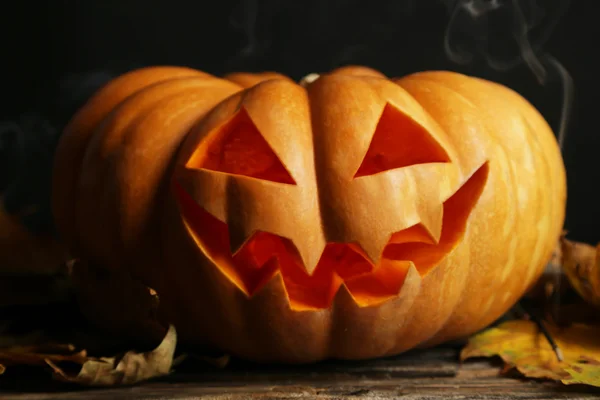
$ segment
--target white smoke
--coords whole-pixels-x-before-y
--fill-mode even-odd
[[[444,48],[448,58],[458,64],[470,64],[478,58],[483,59],[488,66],[497,71],[508,71],[525,64],[535,77],[540,85],[546,86],[552,82],[559,81],[562,88],[561,111],[560,122],[555,130],[561,149],[563,149],[574,99],[574,86],[572,78],[566,68],[551,55],[545,52],[543,48],[557,24],[568,8],[569,0],[546,0],[543,7],[535,0],[443,0],[451,13],[444,39]]]

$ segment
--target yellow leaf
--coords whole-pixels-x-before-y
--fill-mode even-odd
[[[174,327],[170,326],[161,344],[152,351],[145,353],[137,353],[132,351],[125,353],[123,357],[118,357],[91,359],[86,361],[77,375],[71,375],[67,373],[50,360],[45,361],[53,368],[55,379],[91,386],[104,386],[129,385],[169,374],[173,364],[176,345],[176,332]]]
[[[506,322],[496,327],[488,329],[472,337],[461,353],[461,360],[476,357],[485,357],[500,356],[509,366],[513,367],[526,376],[532,378],[545,378],[563,382],[565,384],[584,384],[600,387],[600,326],[591,326],[580,324],[575,324],[565,328],[561,328],[547,324],[548,330],[562,351],[564,360],[559,362],[552,348],[535,323],[527,320],[519,320]]]
[[[561,263],[566,276],[573,287],[584,300],[597,307],[600,307],[600,244],[595,247],[588,244],[572,241],[562,238],[561,245],[562,258]]]

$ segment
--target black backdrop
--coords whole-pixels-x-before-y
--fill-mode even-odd
[[[562,99],[561,81],[547,64],[548,80],[541,86],[530,67],[522,62],[507,69],[486,61],[482,54],[492,55],[494,60],[506,61],[520,55],[517,38],[528,38],[538,56],[549,53],[562,63],[572,76],[575,88],[575,100],[564,151],[568,171],[569,195],[566,226],[572,238],[595,243],[600,241],[600,205],[595,193],[600,180],[599,160],[600,140],[596,130],[599,61],[594,51],[600,32],[593,1],[533,0],[385,0],[250,0],[188,1],[118,0],[13,1],[1,5],[2,81],[0,120],[6,121],[0,130],[0,190],[4,190],[7,208],[17,209],[33,202],[43,205],[31,225],[47,228],[50,224],[47,205],[49,168],[53,147],[63,125],[94,88],[113,75],[138,66],[156,64],[174,64],[191,66],[216,74],[237,70],[279,70],[297,79],[311,72],[325,71],[344,64],[365,64],[392,76],[428,69],[449,69],[484,77],[506,84],[521,93],[536,105],[557,130],[560,122]],[[459,43],[476,55],[469,64],[460,64],[455,57]],[[450,39],[452,53],[444,50],[445,37]],[[543,36],[550,32],[549,41]]]

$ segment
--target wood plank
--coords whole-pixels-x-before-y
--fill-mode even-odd
[[[475,381],[447,378],[419,378],[413,379],[393,378],[385,380],[353,380],[298,384],[294,382],[277,384],[259,383],[238,385],[234,382],[224,385],[201,381],[181,383],[155,382],[129,388],[124,388],[48,393],[38,393],[6,394],[0,398],[8,400],[49,400],[58,399],[71,400],[76,399],[97,400],[112,399],[116,400],[181,399],[201,398],[206,399],[279,399],[286,398],[339,399],[345,398],[378,399],[398,398],[409,399],[507,399],[598,399],[600,392],[578,387],[569,387],[548,383],[516,381],[508,378],[479,379]]]
[[[583,399],[600,398],[600,390],[581,386],[569,386],[548,382],[525,380],[499,376],[499,363],[488,360],[468,362],[462,365],[457,362],[458,349],[454,348],[438,348],[425,351],[413,351],[397,357],[359,362],[332,361],[306,366],[261,366],[236,360],[222,370],[193,362],[185,363],[172,375],[163,379],[131,387],[104,389],[83,389],[23,376],[21,382],[13,376],[11,382],[0,376],[0,399],[29,400],[94,400],[201,399],[217,400],[268,399],[389,399],[393,398],[412,399]]]

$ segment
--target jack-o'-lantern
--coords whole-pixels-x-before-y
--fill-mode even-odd
[[[181,70],[149,69],[133,72],[97,94],[72,122],[57,156],[69,161],[55,171],[57,224],[79,254],[108,270],[124,270],[159,293],[161,318],[176,325],[183,343],[213,346],[236,355],[260,361],[307,362],[332,357],[350,359],[384,356],[470,334],[497,319],[533,284],[549,258],[562,229],[565,204],[565,173],[556,140],[542,116],[521,96],[498,84],[450,72],[424,72],[393,80],[365,67],[346,67],[304,82],[304,87],[276,74],[238,74],[227,80],[200,74],[182,78]],[[69,150],[71,141],[78,141],[78,151]],[[66,166],[80,175],[64,174]]]

